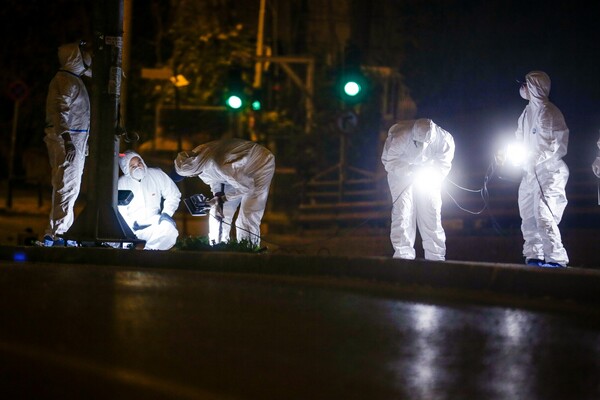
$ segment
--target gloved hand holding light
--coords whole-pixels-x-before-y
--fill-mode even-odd
[[[413,183],[416,189],[422,191],[427,190],[431,190],[439,187],[443,179],[442,175],[433,166],[427,165],[423,166],[413,167]]]
[[[504,162],[508,162],[512,166],[516,167],[524,165],[527,159],[527,152],[524,145],[520,143],[516,142],[512,142],[507,144],[504,151]]]

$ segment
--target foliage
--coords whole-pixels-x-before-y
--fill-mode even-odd
[[[262,251],[260,247],[245,239],[238,242],[237,240],[232,240],[228,242],[224,242],[217,244],[211,245],[208,236],[189,236],[178,239],[174,247],[179,250],[224,252],[222,251],[231,252],[235,252],[258,253]]]
[[[189,85],[179,90],[180,99],[183,103],[199,105],[221,105],[221,93],[227,82],[228,68],[237,63],[243,67],[251,67],[250,56],[255,48],[252,42],[254,35],[234,14],[234,7],[230,7],[229,2],[225,0],[206,2],[178,0],[174,2],[174,16],[172,25],[168,28],[167,35],[172,43],[172,53],[167,63],[171,66],[175,75],[181,74],[189,81]],[[173,85],[167,84],[160,87],[164,100],[168,102],[174,102],[175,91]],[[246,76],[246,82],[250,77]]]

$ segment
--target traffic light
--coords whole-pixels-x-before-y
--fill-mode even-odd
[[[256,89],[256,87],[253,91],[252,97],[250,101],[250,105],[252,110],[255,111],[261,111],[263,106],[262,98],[263,98],[261,89]]]
[[[358,70],[351,71],[344,71],[341,76],[340,87],[342,98],[346,103],[356,103],[363,100],[367,89],[367,81],[363,74]]]
[[[237,94],[228,94],[227,98],[226,99],[226,105],[230,108],[234,110],[236,110],[240,109],[243,105],[243,99]]]
[[[343,64],[339,70],[338,75],[337,89],[339,92],[341,99],[348,104],[355,104],[364,100],[368,87],[366,78],[361,69],[361,53],[357,46],[350,44],[345,48],[344,60]]]
[[[224,100],[226,106],[230,109],[235,111],[243,109],[247,104],[247,97],[245,93],[245,84],[242,78],[242,72],[240,68],[233,68],[228,71],[227,87]]]

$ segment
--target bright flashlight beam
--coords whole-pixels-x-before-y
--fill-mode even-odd
[[[414,176],[413,182],[417,189],[422,190],[430,190],[440,186],[442,179],[441,174],[432,167],[428,166],[424,166],[419,168],[415,171]]]
[[[520,166],[524,164],[526,160],[527,156],[527,152],[524,146],[520,143],[513,142],[508,144],[505,151],[505,155],[506,159],[511,165],[516,166]]]

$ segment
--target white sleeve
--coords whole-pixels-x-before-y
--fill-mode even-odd
[[[161,195],[164,200],[162,212],[167,214],[171,217],[175,213],[179,206],[181,198],[181,192],[170,177],[162,171],[160,171]]]

